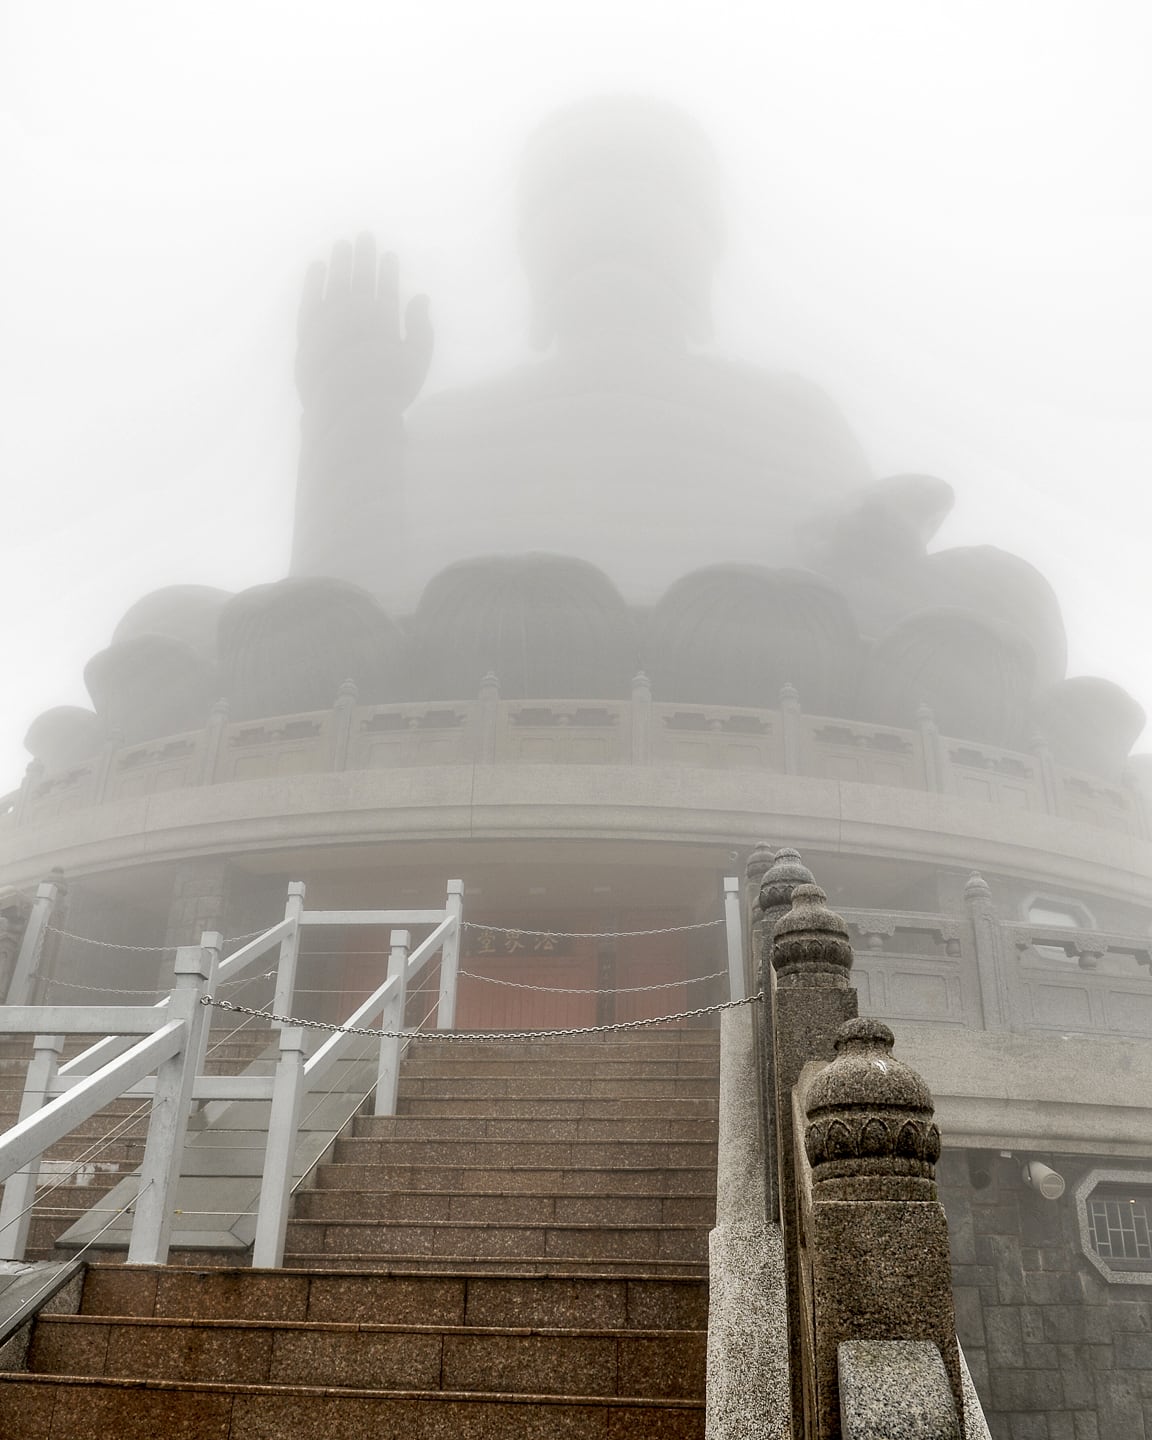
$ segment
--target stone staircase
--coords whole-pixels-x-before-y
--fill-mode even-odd
[[[56,1259],[55,1242],[83,1213],[100,1203],[122,1178],[135,1172],[143,1157],[150,1109],[148,1101],[119,1099],[102,1109],[48,1150],[41,1167],[41,1181],[25,1254],[27,1260]],[[240,1074],[275,1042],[267,1025],[241,1027],[224,1027],[211,1031],[205,1065],[208,1074]],[[17,1122],[32,1045],[30,1039],[0,1035],[0,1133]],[[93,1044],[93,1036],[68,1036],[62,1064]]]
[[[177,1440],[350,1440],[402,1436],[407,1440],[631,1439],[703,1437],[708,1237],[715,1205],[718,1038],[715,1032],[685,1031],[567,1041],[422,1045],[404,1064],[397,1117],[360,1117],[297,1198],[284,1269],[89,1266],[77,1314],[42,1314],[33,1328],[24,1369],[0,1374],[0,1434],[51,1440],[107,1434]]]

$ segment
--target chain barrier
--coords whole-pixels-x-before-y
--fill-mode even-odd
[[[536,930],[517,927],[502,927],[466,921],[461,921],[461,928],[494,934],[561,939],[624,939],[666,935],[706,929],[724,925],[726,921],[722,918],[687,925],[623,932],[560,932],[549,930]]]
[[[131,945],[104,941],[67,931],[50,924],[45,924],[44,930],[62,938],[91,945],[95,947],[133,953],[148,953],[152,954],[171,953],[185,947],[177,945]],[[272,926],[266,926],[261,929],[234,936],[226,937],[222,943],[229,944],[254,938],[267,932]],[[124,993],[146,993],[125,991]],[[198,942],[187,942],[192,945]]]
[[[683,987],[690,984],[699,983],[726,977],[727,971],[714,972],[708,975],[644,986],[618,987],[611,989],[584,989],[541,986],[495,978],[461,969],[457,974],[462,978],[468,978],[506,987],[542,993],[580,995],[609,995],[643,993]]]
[[[634,1030],[712,1014],[760,1001],[764,997],[758,992],[747,997],[658,1017],[569,1029],[531,1030],[507,1032],[479,1031],[475,1032],[391,1030],[347,1026],[256,1010],[208,995],[202,997],[199,1004],[236,1013],[262,1017],[285,1026],[364,1036],[377,1039],[434,1040],[452,1042],[525,1041]]]

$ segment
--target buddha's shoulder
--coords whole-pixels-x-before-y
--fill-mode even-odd
[[[757,427],[786,425],[804,429],[830,425],[838,431],[844,424],[834,403],[816,383],[790,371],[768,369],[706,352],[662,358],[645,366],[624,371],[551,357],[516,367],[497,376],[437,393],[421,401],[412,411],[409,424],[413,436],[500,434],[539,422],[548,414],[606,406],[614,409],[634,398],[637,404],[666,406],[685,419],[693,415]]]

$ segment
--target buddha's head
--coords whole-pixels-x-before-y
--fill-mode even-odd
[[[524,157],[519,192],[521,249],[533,296],[533,338],[539,346],[593,343],[619,334],[675,344],[708,338],[711,280],[722,247],[718,165],[708,138],[692,118],[668,103],[623,96],[584,101],[557,112],[533,134]]]

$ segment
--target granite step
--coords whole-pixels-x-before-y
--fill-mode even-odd
[[[424,1061],[446,1056],[456,1063],[478,1058],[518,1064],[527,1062],[564,1063],[597,1063],[601,1058],[635,1061],[643,1065],[655,1060],[700,1059],[716,1063],[719,1052],[718,1032],[674,1032],[664,1031],[624,1038],[610,1036],[569,1041],[424,1041],[418,1057]]]
[[[576,1078],[559,1079],[546,1075],[537,1077],[519,1074],[486,1078],[466,1077],[466,1084],[460,1078],[436,1074],[414,1075],[405,1068],[399,1086],[400,1100],[416,1098],[449,1098],[466,1095],[476,1099],[495,1098],[548,1099],[600,1099],[621,1101],[636,1098],[716,1098],[719,1092],[718,1077],[697,1076],[677,1077],[649,1077],[641,1073],[626,1077],[607,1078],[595,1072]]]
[[[541,1118],[461,1116],[443,1116],[431,1117],[400,1115],[396,1116],[358,1116],[351,1131],[355,1138],[454,1141],[462,1139],[537,1140],[716,1140],[717,1118],[653,1117],[585,1118]]]
[[[571,1278],[480,1273],[457,1267],[411,1273],[368,1272],[331,1265],[311,1270],[303,1266],[277,1270],[94,1264],[86,1268],[81,1311],[86,1315],[252,1320],[327,1321],[560,1328],[701,1329],[707,1320],[707,1284],[694,1276],[652,1277],[645,1267],[604,1277]]]
[[[416,1117],[472,1117],[522,1119],[655,1119],[672,1118],[690,1120],[704,1119],[716,1123],[717,1106],[715,1097],[638,1097],[627,1100],[602,1098],[552,1099],[534,1099],[514,1097],[475,1098],[471,1091],[462,1089],[457,1095],[442,1097],[415,1096],[401,1099],[397,1114]]]
[[[113,1433],[128,1440],[164,1434],[248,1440],[303,1434],[352,1440],[364,1436],[601,1440],[702,1437],[709,1228],[715,1212],[717,1039],[712,1033],[545,1046],[422,1050],[405,1060],[397,1117],[358,1116],[296,1198],[283,1270],[254,1272],[217,1257],[154,1267],[90,1264],[78,1314],[40,1317],[28,1352],[31,1373],[0,1375],[0,1432],[40,1437]]]
[[[704,1407],[702,1399],[664,1400],[635,1397],[589,1397],[368,1390],[154,1381],[106,1378],[0,1375],[0,1433],[35,1440],[59,1437],[114,1435],[120,1440],[156,1440],[156,1436],[179,1436],[197,1440],[268,1440],[272,1437],[303,1436],[400,1440],[419,1434],[420,1440],[460,1440],[464,1437],[536,1440],[551,1435],[569,1440],[635,1440],[639,1436],[660,1436],[662,1440],[697,1440],[704,1435]]]
[[[324,1188],[299,1193],[294,1214],[300,1219],[331,1221],[359,1219],[382,1225],[402,1221],[424,1225],[457,1221],[549,1225],[574,1223],[613,1226],[620,1224],[662,1225],[685,1224],[712,1226],[715,1214],[715,1194],[680,1195],[621,1195],[599,1190],[594,1194],[502,1192],[479,1194],[449,1190],[420,1191],[407,1188],[367,1193],[359,1189]]]
[[[706,1260],[708,1227],[697,1224],[536,1224],[453,1221],[423,1223],[396,1219],[384,1225],[370,1220],[314,1220],[294,1218],[288,1224],[287,1249],[293,1253],[350,1254],[397,1254],[448,1257],[538,1259],[546,1263],[556,1256],[587,1258],[594,1256],[638,1262],[648,1260]]]
[[[290,1268],[372,1271],[408,1275],[416,1272],[441,1271],[447,1267],[464,1269],[476,1274],[536,1276],[578,1280],[586,1276],[601,1277],[636,1274],[639,1270],[649,1277],[708,1279],[707,1260],[637,1260],[633,1258],[593,1254],[576,1256],[557,1255],[548,1257],[533,1256],[437,1255],[368,1252],[358,1254],[350,1252],[329,1253],[300,1251],[286,1253],[284,1265]]]
[[[335,1163],[372,1164],[442,1164],[449,1159],[455,1164],[489,1168],[518,1165],[534,1168],[601,1168],[619,1166],[671,1168],[681,1165],[716,1165],[716,1143],[708,1140],[524,1140],[474,1139],[453,1141],[448,1155],[444,1141],[342,1137],[335,1142],[334,1155]]]
[[[703,1385],[705,1337],[702,1331],[519,1328],[338,1322],[151,1318],[77,1315],[43,1317],[35,1330],[26,1360],[31,1373],[179,1381],[393,1390],[562,1394],[569,1397],[644,1396],[652,1398],[691,1398]]]
[[[474,1195],[536,1193],[596,1194],[604,1191],[617,1194],[660,1195],[715,1193],[715,1165],[706,1158],[693,1165],[682,1163],[675,1168],[663,1166],[583,1166],[579,1168],[516,1166],[473,1166],[445,1163],[420,1164],[324,1162],[315,1169],[316,1190],[349,1188],[360,1192],[442,1190]]]

